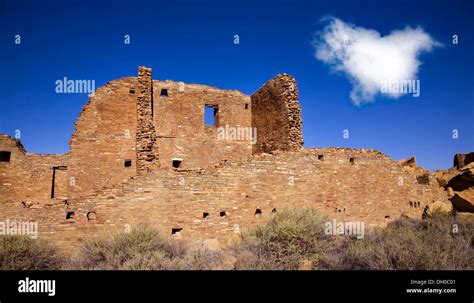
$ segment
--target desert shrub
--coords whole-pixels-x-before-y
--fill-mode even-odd
[[[5,270],[47,270],[60,269],[62,265],[63,260],[56,248],[43,239],[33,239],[27,236],[21,235],[9,235],[7,236],[0,236],[0,269]]]
[[[207,249],[202,247],[197,248],[193,248],[188,251],[184,258],[180,259],[175,268],[181,270],[206,270],[217,269],[221,264],[223,260],[223,255],[221,252]]]
[[[391,223],[384,229],[378,229],[368,234],[362,239],[349,239],[326,254],[321,263],[322,267],[327,269],[384,270],[449,270],[474,269],[474,257],[473,242],[474,222],[460,218],[456,219],[450,216],[439,214],[425,220],[418,220],[402,218]],[[457,224],[457,232],[453,232],[453,224]]]
[[[252,231],[242,235],[242,242],[234,248],[237,259],[235,266],[236,269],[297,269],[302,262],[311,262],[313,268],[317,266],[320,259],[329,248],[333,245],[334,241],[333,237],[329,236],[324,233],[324,224],[329,221],[326,217],[314,210],[308,209],[287,209],[278,212],[269,221],[262,224]]]
[[[215,256],[210,252],[204,249],[197,253],[195,249],[191,249],[181,241],[162,236],[160,232],[147,226],[142,225],[134,228],[128,233],[114,233],[87,240],[80,249],[77,257],[71,262],[70,267],[78,269],[125,269],[148,270],[189,269],[208,269],[218,263],[220,256]]]
[[[137,270],[210,270],[218,268],[223,258],[221,253],[212,251],[202,248],[188,249],[183,256],[171,257],[160,251],[148,251],[136,254],[131,258],[126,260],[123,264],[120,269]]]

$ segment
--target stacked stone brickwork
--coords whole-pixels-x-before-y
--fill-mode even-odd
[[[141,223],[146,223],[161,229],[164,234],[171,235],[173,230],[182,229],[179,236],[190,239],[217,238],[223,244],[236,233],[241,232],[269,218],[276,212],[285,208],[297,208],[310,207],[324,212],[332,219],[343,221],[363,221],[368,226],[383,226],[403,214],[416,218],[420,218],[425,205],[434,201],[447,200],[444,191],[438,187],[434,180],[428,184],[420,184],[416,179],[416,175],[408,172],[399,164],[381,153],[373,150],[329,148],[325,149],[302,149],[296,152],[277,152],[273,155],[263,154],[225,162],[211,169],[203,170],[179,170],[165,169],[155,170],[146,176],[140,176],[123,184],[121,188],[105,190],[92,197],[64,207],[62,217],[59,210],[51,212],[56,224],[51,224],[47,219],[40,224],[42,235],[72,244],[77,243],[86,236],[93,236],[103,231],[118,230]],[[16,210],[11,211],[8,216],[33,218],[32,211],[18,206]],[[66,210],[75,213],[75,219],[66,219]],[[88,219],[91,213],[95,214],[93,220]]]
[[[0,151],[6,151],[10,152],[10,157],[9,162],[0,162],[0,203],[7,202],[17,201],[18,204],[25,203],[29,205],[47,202],[51,199],[53,183],[53,169],[55,174],[54,183],[54,198],[66,198],[68,194],[67,191],[67,170],[69,155],[44,155],[27,153],[23,147],[19,140],[10,137],[5,135],[0,135]],[[54,167],[61,167],[62,169],[55,170]]]
[[[252,144],[250,140],[233,140],[229,137],[222,139],[218,137],[219,131],[232,128],[249,129],[251,125],[251,117],[250,98],[238,91],[222,90],[208,86],[193,84],[187,84],[166,80],[168,81],[154,81],[153,87],[154,91],[154,120],[157,137],[155,145],[159,152],[159,165],[163,168],[172,167],[173,159],[181,159],[180,169],[193,169],[206,168],[218,163],[222,160],[247,156],[252,153]],[[218,110],[218,118],[213,126],[204,124],[204,115],[206,106],[211,107]],[[166,90],[166,95],[161,94]]]
[[[286,74],[280,74],[269,81],[255,93],[251,96],[252,104],[252,125],[258,129],[258,140],[254,148],[254,153],[264,152],[268,153],[277,150],[297,150],[303,147],[301,110],[298,98],[298,89],[294,78]]]
[[[172,166],[175,159],[181,160],[180,168],[197,169],[211,166],[223,160],[250,155],[252,151],[252,142],[243,140],[219,140],[218,135],[219,127],[251,127],[250,97],[236,91],[219,90],[208,86],[169,81],[156,81],[151,79],[151,68],[139,67],[139,78],[124,78],[112,81],[99,88],[84,107],[80,116],[76,123],[76,128],[70,142],[70,163],[68,171],[69,185],[69,199],[75,199],[93,194],[98,190],[115,187],[140,173],[144,176],[153,166],[167,168]],[[207,104],[219,109],[219,125],[209,126],[204,125],[204,110]],[[127,160],[129,166],[124,165]]]
[[[88,195],[104,188],[110,188],[136,175],[136,164],[137,155],[135,150],[137,123],[137,78],[122,78],[108,83],[102,87],[98,88],[85,106],[75,124],[75,130],[70,141],[70,160],[68,170],[68,191],[70,200]],[[126,160],[130,160],[130,166],[125,166]]]
[[[142,175],[148,173],[153,167],[155,160],[158,160],[157,153],[155,149],[155,144],[156,138],[155,127],[153,121],[153,87],[152,72],[151,68],[139,67],[138,72],[138,79],[137,114],[136,146],[137,162],[137,173]]]

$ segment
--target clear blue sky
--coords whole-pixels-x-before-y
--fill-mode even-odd
[[[71,79],[95,79],[97,87],[117,78],[136,75],[138,65],[152,66],[154,79],[171,80],[210,85],[225,89],[236,89],[251,95],[265,82],[280,72],[293,75],[298,83],[303,114],[305,147],[322,147],[337,146],[377,149],[396,159],[415,155],[419,164],[429,169],[442,169],[451,167],[454,153],[474,151],[473,56],[473,24],[474,6],[472,1],[354,1],[152,1],[18,1],[0,0],[0,81],[1,89],[0,132],[14,136],[16,128],[21,131],[21,140],[28,151],[38,153],[64,153],[68,151],[68,142],[74,128],[74,123],[88,97],[84,94],[55,94],[55,81],[65,76]],[[329,68],[315,58],[311,43],[314,32],[322,29],[321,18],[330,15],[363,27],[375,29],[384,35],[395,29],[419,25],[443,46],[421,56],[422,66],[418,75],[422,85],[422,93],[418,99],[407,96],[394,100],[378,96],[374,103],[356,107],[349,100],[351,85],[347,78],[330,72]],[[131,45],[125,45],[122,38],[126,34],[131,35]],[[452,45],[452,34],[459,35],[459,45]],[[452,139],[452,129],[459,130],[459,140]],[[350,130],[350,139],[343,139],[343,129]],[[21,45],[15,45],[14,37],[21,34]],[[234,45],[234,35],[240,35],[240,45]]]

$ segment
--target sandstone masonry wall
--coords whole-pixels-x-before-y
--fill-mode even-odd
[[[115,188],[138,174],[145,175],[154,167],[172,168],[173,160],[180,159],[180,168],[195,169],[211,166],[225,159],[237,158],[252,154],[252,143],[247,140],[222,140],[218,138],[219,127],[250,127],[250,98],[239,92],[222,90],[206,86],[169,81],[152,81],[151,69],[140,66],[138,78],[131,77],[114,80],[99,88],[84,107],[80,116],[76,123],[76,129],[70,142],[70,166],[68,170],[69,196],[72,200],[91,195],[105,188]],[[219,124],[212,126],[204,126],[204,110],[207,104],[219,109]]]
[[[44,155],[27,153],[20,142],[17,140],[5,135],[0,135],[0,151],[10,152],[10,158],[9,162],[0,162],[0,203],[7,201],[26,202],[29,204],[34,204],[43,203],[51,199],[53,183],[53,167],[67,167],[68,163],[69,155]],[[54,198],[63,198],[67,196],[67,182],[65,170],[56,170],[54,182]]]
[[[104,188],[112,187],[136,175],[137,156],[135,150],[137,126],[137,78],[130,77],[112,81],[97,89],[95,93],[84,107],[75,124],[75,131],[70,141],[70,159],[68,171],[68,186],[69,198],[75,199],[95,192]]]
[[[377,151],[330,148],[326,149],[303,149],[297,152],[277,152],[273,155],[263,154],[225,162],[209,170],[179,170],[166,169],[156,170],[146,176],[140,176],[123,184],[122,188],[108,189],[93,197],[63,208],[63,214],[59,210],[50,212],[47,220],[40,221],[40,231],[44,236],[53,238],[68,245],[75,245],[82,239],[109,230],[123,230],[127,226],[133,226],[139,223],[147,223],[160,229],[167,235],[180,230],[175,236],[196,239],[217,238],[224,244],[236,233],[241,232],[271,217],[274,212],[284,208],[307,207],[318,209],[337,221],[364,221],[368,228],[375,225],[382,226],[404,214],[419,219],[425,205],[436,200],[446,200],[445,194],[429,176],[428,182],[419,182],[416,175],[406,171],[396,162]],[[43,212],[19,207],[9,215],[39,219]],[[64,215],[65,211],[73,211],[76,218],[67,220]],[[89,220],[91,212],[93,219]],[[50,220],[56,220],[54,225]]]
[[[269,81],[251,96],[252,104],[252,126],[257,127],[258,133],[258,140],[253,149],[254,153],[266,152],[267,153],[277,150],[297,150],[303,147],[301,110],[298,98],[298,89],[294,78],[286,74],[280,74]]]
[[[153,120],[153,87],[152,72],[151,68],[139,67],[138,72],[138,85],[137,108],[137,124],[136,137],[137,171],[138,175],[143,175],[149,172],[153,167],[156,159],[158,161],[158,152],[155,146],[156,136]]]
[[[153,87],[154,91],[154,120],[157,136],[157,140],[155,145],[160,152],[160,167],[167,168],[172,167],[172,159],[181,159],[180,168],[191,169],[205,168],[216,164],[225,159],[238,158],[252,154],[252,142],[245,137],[232,139],[229,135],[226,139],[218,137],[219,131],[232,128],[247,131],[251,128],[251,119],[250,98],[237,91],[222,90],[202,85],[190,84],[168,81],[154,81]],[[218,117],[213,126],[204,124],[204,116],[206,105],[217,109]],[[166,96],[161,94],[166,90]]]

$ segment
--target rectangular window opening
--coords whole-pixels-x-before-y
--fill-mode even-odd
[[[11,152],[9,151],[0,151],[0,162],[10,162],[11,154]]]
[[[171,234],[174,235],[181,232],[183,229],[184,228],[172,228]]]
[[[160,98],[164,98],[168,97],[168,90],[166,89],[161,89],[160,96]]]
[[[218,125],[219,109],[217,105],[205,105],[204,120],[204,124],[208,126],[217,127]]]
[[[124,163],[124,167],[131,167],[132,163],[132,160],[125,160]]]

